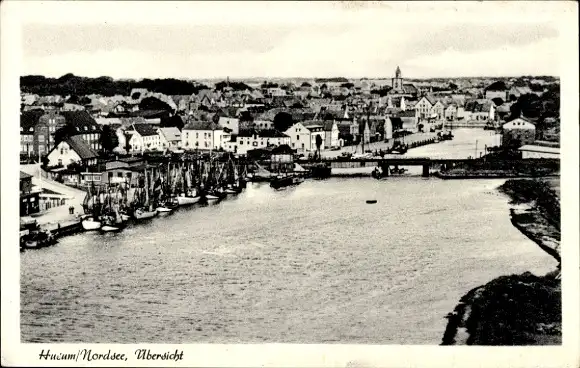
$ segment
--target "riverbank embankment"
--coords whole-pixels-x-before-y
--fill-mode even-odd
[[[561,298],[560,264],[557,269],[544,276],[537,276],[527,272],[523,274],[499,277],[484,285],[473,289],[463,296],[453,312],[448,315],[448,324],[443,337],[442,345],[554,345],[561,344],[561,323],[562,319]],[[524,180],[508,180],[498,189],[509,196],[511,206],[510,213],[512,224],[525,235],[560,262],[560,201],[555,185],[560,185],[558,181],[522,179]]]
[[[439,172],[434,173],[434,176],[444,179],[457,179],[506,178],[529,178],[559,176],[560,165],[559,160],[551,159],[521,160],[499,160],[482,158],[470,162],[459,164],[453,167],[442,167]]]

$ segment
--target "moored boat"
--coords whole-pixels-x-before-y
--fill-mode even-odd
[[[191,196],[181,195],[176,197],[177,203],[181,206],[191,205],[199,202],[200,198],[200,196]]]
[[[102,224],[101,221],[100,221],[96,219],[92,216],[88,216],[81,220],[81,225],[84,230],[87,231],[97,230],[101,228]]]
[[[133,215],[135,219],[140,220],[152,218],[156,216],[158,212],[157,213],[157,209],[138,208],[134,211]]]

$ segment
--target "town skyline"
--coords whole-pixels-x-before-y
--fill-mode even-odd
[[[323,78],[343,76],[347,78],[390,78],[399,65],[405,78],[414,79],[472,77],[479,76],[500,77],[508,75],[559,75],[560,32],[558,26],[544,9],[544,18],[536,5],[526,11],[533,16],[513,20],[514,12],[507,9],[502,16],[492,13],[498,7],[491,4],[472,7],[458,6],[453,16],[429,17],[425,10],[409,7],[371,5],[360,8],[337,7],[336,3],[320,4],[257,4],[245,3],[241,6],[229,3],[224,5],[186,4],[180,6],[194,14],[190,24],[184,24],[175,13],[165,11],[160,17],[177,16],[175,22],[166,23],[144,19],[131,23],[108,20],[99,25],[97,17],[81,16],[77,23],[54,24],[36,21],[28,22],[22,28],[22,75],[40,75],[56,77],[69,73],[90,77],[109,76],[116,79],[170,78],[182,79]],[[494,22],[483,22],[473,15],[494,14]]]

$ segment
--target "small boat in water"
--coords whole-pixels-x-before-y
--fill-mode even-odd
[[[182,206],[191,205],[199,202],[200,198],[200,196],[191,196],[181,195],[176,197],[177,202],[179,206]]]
[[[366,203],[369,204],[373,204],[377,203],[377,200],[366,200]]]
[[[154,209],[142,208],[138,208],[134,211],[133,215],[135,219],[140,220],[152,218],[156,216],[158,212],[156,208]]]
[[[81,220],[81,224],[82,228],[86,231],[98,230],[101,228],[102,224],[100,220],[95,219],[95,217],[91,216],[87,216]]]

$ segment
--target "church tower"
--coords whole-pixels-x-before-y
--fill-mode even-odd
[[[403,90],[403,79],[401,76],[401,71],[398,65],[395,72],[395,78],[392,79],[392,87],[393,91],[402,92]]]

